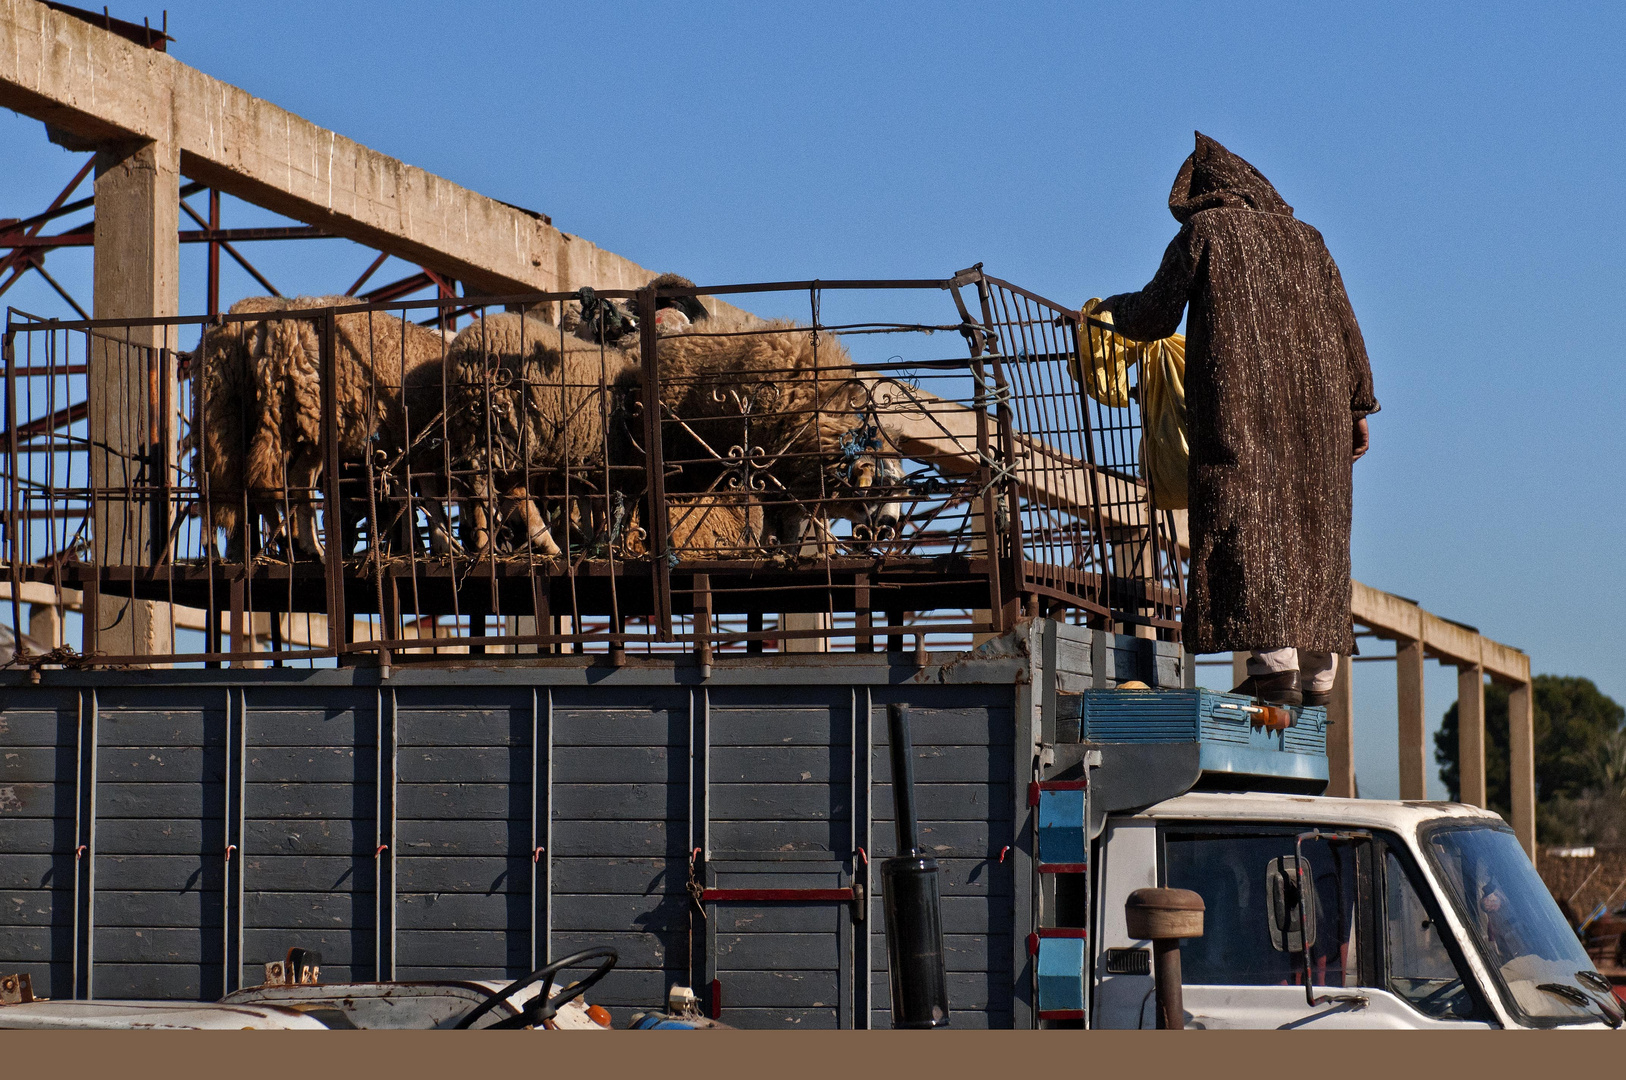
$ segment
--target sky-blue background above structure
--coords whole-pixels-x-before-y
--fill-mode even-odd
[[[1625,8],[1616,5],[934,4],[235,4],[166,0],[175,57],[321,124],[490,196],[546,212],[558,226],[650,267],[713,282],[819,277],[943,276],[980,259],[996,274],[1071,304],[1144,284],[1176,228],[1164,198],[1198,128],[1252,161],[1329,241],[1365,333],[1383,412],[1373,420],[1373,452],[1356,468],[1355,576],[1531,653],[1534,672],[1584,675],[1626,700],[1626,576],[1619,567],[1626,526],[1626,393],[1618,312],[1626,295]],[[83,159],[49,144],[39,123],[0,111],[2,214],[41,210]],[[1363,796],[1396,795],[1393,666],[1356,667],[1357,767]],[[251,258],[285,291],[342,292],[369,261],[348,242],[251,245]],[[53,253],[48,269],[88,305],[89,249]],[[182,311],[203,310],[204,246],[182,251]],[[33,274],[2,301],[47,315],[69,312]],[[1430,663],[1426,692],[1431,726],[1456,696],[1455,672]],[[261,290],[227,261],[222,302]],[[229,202],[226,224],[245,226],[270,216]],[[126,20],[159,15],[124,3],[110,13]],[[1219,687],[1230,672],[1206,667],[1202,681]]]

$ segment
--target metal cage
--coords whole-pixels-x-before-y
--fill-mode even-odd
[[[694,651],[704,666],[718,649],[751,653],[963,647],[1038,613],[1169,640],[1178,636],[1184,585],[1175,514],[1154,511],[1139,466],[1139,407],[1095,400],[1071,374],[1081,349],[1108,329],[976,267],[942,280],[788,282],[699,287],[659,279],[646,289],[376,303],[330,298],[214,317],[52,322],[9,309],[4,340],[4,552],[13,627],[24,627],[24,605],[65,614],[51,640],[22,645],[14,662],[67,665],[445,663],[459,656]]]

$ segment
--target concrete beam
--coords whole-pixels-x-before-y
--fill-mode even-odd
[[[129,140],[174,145],[182,174],[267,208],[450,275],[488,293],[642,286],[653,275],[637,264],[558,230],[537,214],[506,205],[366,147],[186,65],[33,0],[0,0],[0,105],[35,118],[90,145]]]
[[[1478,665],[1499,681],[1517,683],[1529,680],[1529,659],[1526,654],[1428,612],[1412,602],[1355,581],[1352,585],[1352,617],[1355,622],[1376,632],[1380,637],[1421,641],[1430,655],[1445,662],[1459,665]]]

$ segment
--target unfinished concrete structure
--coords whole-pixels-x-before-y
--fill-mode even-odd
[[[179,196],[183,176],[318,228],[414,261],[433,273],[488,294],[640,286],[652,276],[646,269],[555,228],[545,217],[498,202],[369,149],[183,64],[162,52],[32,0],[0,0],[0,104],[43,121],[62,144],[95,151],[94,316],[129,319],[177,315]],[[1398,645],[1402,798],[1423,798],[1427,771],[1422,670],[1429,655],[1458,667],[1462,701],[1463,800],[1484,802],[1483,676],[1510,683],[1515,827],[1528,850],[1534,850],[1533,726],[1528,658],[1388,594],[1355,584],[1355,621]],[[164,654],[167,619],[155,616],[153,602],[102,598],[100,620],[115,628],[103,644],[120,653]],[[1351,687],[1347,664],[1334,701],[1333,794],[1353,794]],[[90,379],[115,401],[129,375],[115,346],[92,353]],[[150,442],[154,433],[93,415],[92,428],[109,447]],[[142,548],[154,542],[143,524],[109,517],[97,522],[98,535]],[[34,636],[60,640],[60,607],[42,605]],[[98,483],[120,484],[118,455],[106,454],[94,465]]]

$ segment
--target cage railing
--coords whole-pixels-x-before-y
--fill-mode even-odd
[[[4,543],[11,623],[21,628],[24,604],[79,608],[50,646],[14,659],[34,664],[398,664],[586,652],[626,655],[742,652],[964,648],[1040,612],[1164,639],[1179,632],[1181,557],[1170,514],[1155,511],[1140,471],[1137,401],[1102,402],[1073,377],[1079,355],[1110,329],[974,267],[946,280],[783,282],[699,287],[661,278],[647,288],[379,303],[328,297],[245,301],[217,318],[53,321],[9,310],[4,339]]]

